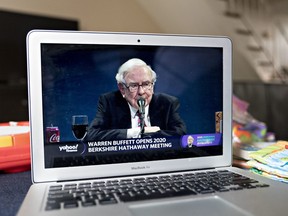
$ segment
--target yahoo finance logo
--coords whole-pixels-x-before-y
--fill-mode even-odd
[[[74,152],[78,152],[78,144],[74,145],[68,145],[70,146],[67,145],[63,146],[59,146],[60,153],[62,151],[68,152],[66,153]]]

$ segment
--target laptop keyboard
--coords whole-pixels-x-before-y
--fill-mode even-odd
[[[269,185],[260,183],[253,179],[225,170],[218,171],[214,171],[191,173],[167,175],[155,176],[150,177],[126,178],[119,180],[82,182],[80,183],[71,183],[59,184],[50,186],[45,209],[50,210],[65,208],[76,208],[80,206],[84,207],[100,205],[108,205],[115,204],[119,202],[126,202],[143,200],[161,198],[183,196],[187,195],[208,194],[218,192],[223,192],[257,188],[262,187],[269,187]]]

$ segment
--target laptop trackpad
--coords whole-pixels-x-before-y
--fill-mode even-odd
[[[190,215],[196,216],[211,215],[215,216],[222,215],[244,216],[252,215],[247,212],[239,208],[233,204],[228,202],[229,201],[224,200],[217,196],[213,196],[215,197],[211,197],[192,199],[182,199],[178,201],[166,202],[160,202],[154,201],[153,203],[145,204],[131,205],[129,208],[133,215],[138,216],[162,216],[160,215],[167,216],[192,216]]]

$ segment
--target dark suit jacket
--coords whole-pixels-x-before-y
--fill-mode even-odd
[[[127,139],[127,129],[131,127],[131,119],[129,106],[126,100],[121,95],[120,91],[115,91],[117,92],[112,92],[101,95],[99,98],[96,116],[88,129],[87,140],[100,140]],[[184,135],[186,132],[186,127],[183,121],[179,116],[178,109],[180,105],[178,99],[172,96],[165,94],[153,94],[149,107],[149,114],[150,118],[151,126],[159,126],[161,130],[157,132],[150,135],[157,136],[163,136]]]

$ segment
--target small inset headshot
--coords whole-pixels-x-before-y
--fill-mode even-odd
[[[182,137],[181,144],[182,148],[192,148],[193,146],[194,144],[195,146],[195,138],[191,135],[185,135]]]
[[[187,147],[190,148],[193,146],[194,138],[190,135],[188,135],[187,140]]]

